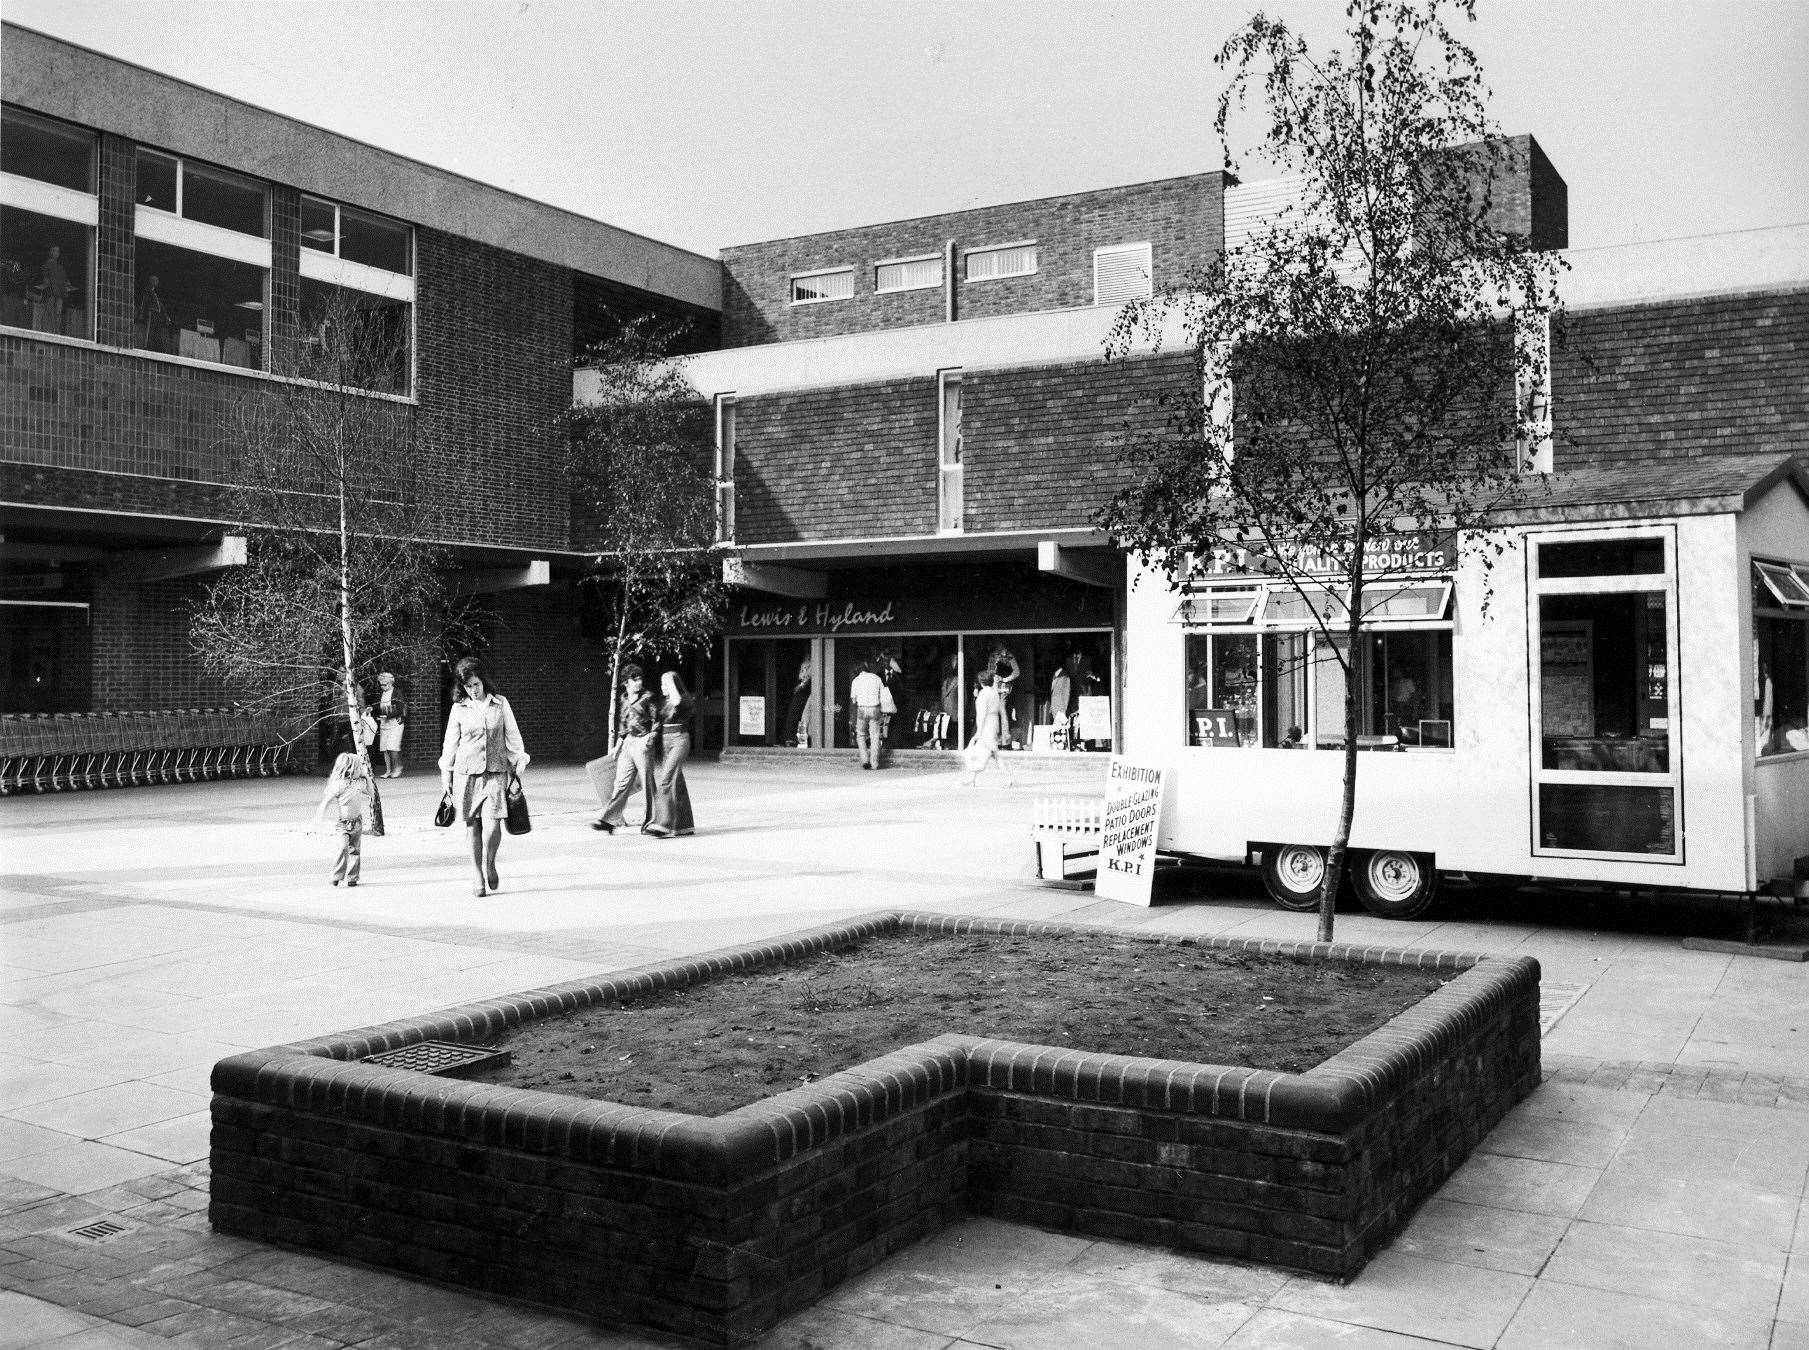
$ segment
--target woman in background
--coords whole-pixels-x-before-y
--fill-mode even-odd
[[[683,768],[690,751],[695,704],[677,673],[668,670],[661,675],[662,697],[659,704],[660,752],[655,768],[653,816],[646,826],[646,832],[660,838],[694,834],[694,821]]]
[[[378,677],[380,692],[379,700],[374,710],[378,725],[378,744],[385,762],[384,778],[396,778],[402,776],[401,750],[406,718],[406,706],[397,689],[393,673],[383,671]]]

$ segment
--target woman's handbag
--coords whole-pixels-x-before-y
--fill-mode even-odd
[[[456,812],[451,792],[445,790],[433,816],[433,822],[436,827],[444,828],[452,825],[456,817]]]
[[[531,832],[531,823],[524,789],[517,775],[511,772],[506,791],[506,807],[505,830],[511,835],[521,835]]]

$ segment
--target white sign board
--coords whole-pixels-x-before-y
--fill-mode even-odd
[[[766,699],[762,696],[740,696],[739,701],[739,734],[743,736],[764,736],[766,731]]]
[[[1156,842],[1166,784],[1166,770],[1136,765],[1115,755],[1110,758],[1096,885],[1096,896],[1149,907],[1155,862]]]
[[[1079,696],[1076,738],[1083,741],[1109,741],[1113,739],[1111,701],[1110,696]]]

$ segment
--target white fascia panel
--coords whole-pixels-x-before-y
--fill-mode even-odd
[[[1119,311],[1090,305],[1083,308],[984,318],[702,352],[682,359],[685,375],[700,393],[709,397],[730,392],[742,396],[870,383],[899,378],[933,379],[937,371],[958,368],[971,371],[1104,361],[1105,343]],[[1171,310],[1162,335],[1163,350],[1186,351],[1181,318]],[[594,371],[575,371],[574,398],[580,403],[594,399],[597,381]],[[1154,348],[1141,344],[1131,355],[1150,355]]]
[[[300,253],[300,273],[302,277],[332,285],[350,288],[395,300],[413,302],[415,298],[415,278],[305,249]]]
[[[30,211],[90,226],[98,225],[98,198],[93,195],[9,173],[0,173],[0,202],[7,206]]]
[[[145,239],[250,264],[268,270],[271,266],[271,244],[269,240],[182,218],[162,211],[140,205],[135,208],[135,234]]]

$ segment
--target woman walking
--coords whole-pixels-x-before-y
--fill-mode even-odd
[[[654,779],[655,793],[653,815],[646,828],[647,833],[663,838],[694,834],[694,821],[683,768],[689,754],[695,704],[677,673],[668,670],[661,675],[662,698],[659,704],[660,731],[659,736],[660,753],[656,765]]]
[[[967,773],[960,781],[962,786],[976,786],[978,775],[989,764],[997,765],[1006,776],[1006,787],[1012,786],[1011,776],[999,754],[1005,715],[1001,697],[995,685],[995,673],[989,669],[980,675],[980,688],[975,701],[976,730],[965,751]]]
[[[397,689],[393,673],[383,671],[378,677],[380,696],[374,711],[378,722],[378,744],[385,762],[384,778],[397,778],[402,776],[401,750],[406,718],[406,706]]]
[[[506,793],[510,776],[519,777],[530,762],[509,702],[489,688],[480,660],[467,656],[455,666],[455,680],[462,694],[449,715],[439,765],[445,790],[452,798],[460,820],[470,831],[471,854],[476,874],[473,895],[481,897],[500,889],[496,858],[507,810]]]

